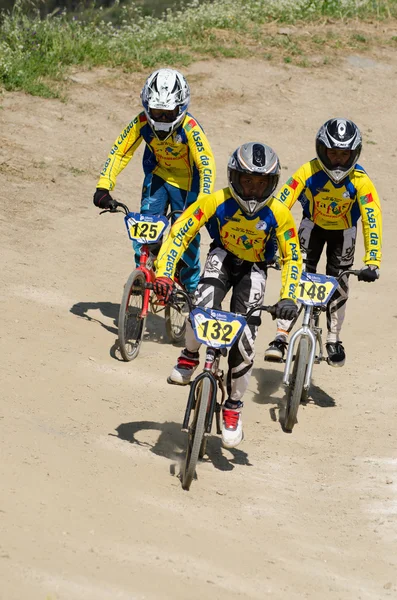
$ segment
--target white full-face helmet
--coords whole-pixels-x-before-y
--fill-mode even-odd
[[[190,100],[190,90],[187,81],[181,73],[173,69],[159,69],[150,75],[146,81],[142,90],[141,95],[142,104],[149,124],[155,136],[161,140],[166,140],[182,123],[186,114]],[[161,109],[165,112],[161,114]]]

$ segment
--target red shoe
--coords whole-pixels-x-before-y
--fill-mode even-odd
[[[242,405],[239,408],[231,409],[223,407],[222,412],[223,416],[222,427],[222,443],[225,448],[235,448],[244,438],[243,432],[241,411]]]
[[[178,358],[177,363],[173,369],[171,375],[167,378],[168,383],[179,385],[188,385],[190,382],[192,377],[195,370],[199,364],[199,352],[191,352],[184,348]]]

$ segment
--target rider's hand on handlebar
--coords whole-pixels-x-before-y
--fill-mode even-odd
[[[282,299],[276,303],[275,308],[276,310],[275,315],[277,319],[293,320],[297,316],[298,312],[298,307],[295,302],[289,299]]]
[[[93,198],[94,205],[98,207],[105,210],[109,210],[113,211],[116,210],[118,204],[116,200],[113,199],[108,190],[100,188],[97,188]]]
[[[153,289],[158,298],[166,303],[169,301],[174,285],[173,281],[167,277],[157,277],[153,284]]]
[[[357,277],[359,281],[369,282],[373,282],[379,278],[379,270],[377,266],[373,265],[367,265],[361,269]]]

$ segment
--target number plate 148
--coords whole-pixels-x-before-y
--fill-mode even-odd
[[[304,304],[315,305],[323,305],[327,304],[338,285],[337,281],[334,277],[321,274],[315,274],[303,272],[297,289],[298,301]]]

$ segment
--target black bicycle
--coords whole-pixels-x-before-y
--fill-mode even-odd
[[[190,389],[181,431],[188,433],[184,464],[181,473],[182,488],[188,491],[196,472],[197,461],[205,456],[207,440],[212,428],[214,415],[216,419],[216,433],[221,435],[221,425],[220,421],[221,409],[226,397],[226,390],[224,376],[224,372],[220,367],[221,358],[226,357],[228,348],[235,344],[253,313],[260,311],[266,311],[275,316],[275,306],[260,306],[251,308],[245,316],[221,310],[201,308],[193,305],[191,298],[184,291],[173,292],[170,301],[171,303],[181,297],[185,299],[188,304],[190,312],[189,317],[196,339],[207,347],[203,369],[190,384]],[[218,395],[218,389],[220,393],[220,399]]]

